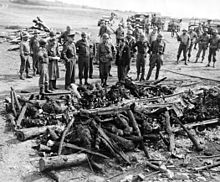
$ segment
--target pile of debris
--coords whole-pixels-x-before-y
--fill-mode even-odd
[[[17,95],[12,87],[10,94],[11,97],[6,99],[7,122],[13,129],[18,140],[22,141],[35,138],[37,139],[37,146],[35,146],[41,158],[39,162],[40,171],[45,172],[55,169],[83,163],[89,161],[90,167],[95,170],[102,171],[102,166],[100,166],[100,158],[103,159],[115,158],[120,164],[129,165],[133,163],[127,152],[138,150],[143,150],[147,159],[144,163],[151,168],[164,172],[169,172],[163,168],[152,163],[149,149],[152,143],[155,150],[163,149],[170,152],[171,156],[176,156],[175,135],[185,132],[193,144],[196,151],[202,151],[203,147],[189,128],[218,123],[220,104],[220,88],[216,87],[208,89],[201,89],[196,92],[189,90],[185,92],[175,93],[175,87],[167,85],[155,83],[151,84],[145,83],[138,85],[128,79],[122,83],[118,83],[108,88],[103,88],[98,84],[86,86],[73,87],[73,91],[65,93],[47,94],[42,97],[32,94],[28,99]]]

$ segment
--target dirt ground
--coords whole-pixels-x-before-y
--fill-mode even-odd
[[[97,36],[98,32],[97,21],[103,15],[110,14],[111,11],[94,9],[88,9],[73,6],[69,7],[65,6],[61,7],[56,7],[21,5],[15,4],[5,0],[2,0],[0,4],[0,34],[9,31],[14,31],[5,28],[6,26],[17,25],[25,27],[29,27],[32,25],[32,21],[36,16],[40,16],[46,23],[50,27],[56,29],[64,30],[66,25],[70,25],[77,31],[86,31],[91,33],[93,40],[98,40]],[[18,142],[12,132],[6,130],[4,117],[0,116],[0,181],[11,182],[33,182],[47,182],[53,181],[38,172],[38,160],[39,158],[31,147],[34,145],[34,140],[31,140],[23,142]],[[220,78],[220,57],[218,52],[217,54],[217,59],[216,68],[208,67],[204,67],[207,63],[207,54],[204,63],[195,63],[191,62],[186,66],[182,62],[178,65],[175,64],[178,44],[175,38],[171,38],[169,32],[163,32],[167,45],[167,49],[164,58],[164,64],[161,71],[160,78],[165,77],[166,76],[171,83],[177,81],[178,81],[186,85],[190,83],[195,82],[202,84],[214,85],[218,85]],[[12,45],[0,39],[0,103],[0,108],[1,112],[4,112],[4,107],[3,102],[5,97],[9,96],[10,87],[14,87],[18,93],[22,90],[26,90],[32,92],[38,92],[38,81],[39,77],[37,76],[32,79],[20,80],[18,74],[20,62],[18,51],[7,51]],[[98,181],[98,178],[94,178],[95,174],[91,172],[88,167],[77,167],[58,172],[60,176],[65,176],[62,181]],[[60,89],[64,89],[64,66],[60,62],[60,69],[61,77],[58,81],[58,86]],[[116,82],[117,71],[115,66],[113,66],[112,71],[113,77],[109,79],[111,83]],[[98,81],[98,69],[96,64],[94,67],[94,79],[88,81],[91,82]],[[136,73],[135,63],[132,63],[130,74],[131,77],[135,79]],[[220,181],[217,174],[211,181]],[[191,61],[195,60],[196,49],[193,53]],[[216,82],[198,78],[195,77],[198,77],[216,80]],[[127,16],[128,13],[119,12],[123,16]],[[112,176],[107,172],[106,177]],[[109,180],[112,181],[119,181],[119,179]],[[153,72],[152,79],[155,77]],[[148,71],[148,65],[145,70]]]

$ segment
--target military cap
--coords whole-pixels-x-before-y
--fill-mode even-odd
[[[56,33],[53,31],[52,30],[49,34],[50,37],[52,37],[56,36]]]
[[[181,30],[184,32],[187,32],[187,30],[185,29]]]
[[[204,32],[208,32],[208,28],[204,28]]]
[[[40,45],[41,46],[46,44],[47,43],[45,39],[40,39],[39,43]]]
[[[140,35],[141,38],[145,38],[145,35],[144,34],[140,34]]]
[[[139,29],[140,25],[138,23],[137,25],[136,23],[135,28],[138,27]]]
[[[68,37],[74,37],[75,36],[75,32],[73,32],[71,31],[68,35]]]
[[[22,37],[24,38],[28,38],[29,36],[28,32],[23,32]]]
[[[158,38],[163,38],[163,35],[162,34],[158,34],[157,37]]]
[[[156,26],[152,29],[154,30],[158,30],[158,28]]]
[[[108,39],[109,37],[110,36],[106,33],[104,33],[102,37],[103,38],[104,38]]]
[[[83,37],[87,37],[87,34],[84,32],[82,32],[81,35]]]

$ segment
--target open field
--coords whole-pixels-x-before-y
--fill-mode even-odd
[[[57,30],[64,30],[67,25],[70,25],[74,30],[90,32],[93,40],[98,41],[99,39],[97,36],[99,28],[97,26],[97,22],[100,17],[104,15],[109,15],[112,11],[84,8],[77,6],[69,6],[57,7],[25,5],[15,4],[5,0],[0,0],[0,32],[14,31],[5,29],[6,26],[17,25],[24,27],[28,27],[32,26],[32,20],[38,16],[50,27]],[[12,133],[5,131],[5,123],[4,118],[0,115],[0,136],[1,140],[0,145],[0,181],[9,182],[18,182],[22,181],[27,182],[46,182],[52,181],[38,172],[38,161],[35,152],[31,147],[33,141],[29,141],[20,143],[15,138]],[[205,84],[217,85],[220,81],[220,58],[219,51],[217,54],[217,59],[216,68],[208,67],[204,67],[207,63],[207,53],[204,63],[197,63],[189,62],[188,66],[185,66],[182,61],[179,65],[175,65],[178,44],[175,38],[171,38],[169,32],[163,32],[167,44],[167,48],[164,59],[164,64],[161,71],[160,77],[168,77],[168,80],[180,80],[186,84],[195,81]],[[18,72],[20,64],[19,53],[16,51],[10,52],[6,50],[12,45],[3,41],[0,45],[0,107],[2,111],[4,109],[3,100],[9,93],[10,87],[13,86],[17,91],[26,90],[36,92],[38,91],[38,77],[34,77],[33,79],[20,80]],[[78,167],[80,168],[73,168],[60,172],[60,174],[66,177],[63,181],[89,181],[89,175],[91,179],[93,175],[89,169],[89,168]],[[61,77],[58,81],[58,86],[60,89],[64,89],[64,66],[60,63],[60,69]],[[114,65],[112,71],[113,77],[109,79],[111,83],[116,82],[117,78],[117,71]],[[136,72],[135,63],[132,64],[130,75],[134,79],[136,76]],[[98,80],[98,69],[96,64],[95,66],[94,79],[88,82],[93,82]],[[129,13],[118,12],[118,14],[124,17],[128,17]],[[220,181],[220,176],[216,175],[212,181]],[[218,82],[206,80],[195,77],[199,77],[216,80]],[[191,60],[194,61],[196,52],[194,49]],[[193,76],[195,78],[184,75],[179,74],[185,74]],[[151,80],[155,77],[153,72]],[[145,70],[148,71],[148,65]]]

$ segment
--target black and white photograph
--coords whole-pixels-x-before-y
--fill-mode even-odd
[[[0,0],[0,142],[0,182],[188,182],[220,182],[220,0]]]

